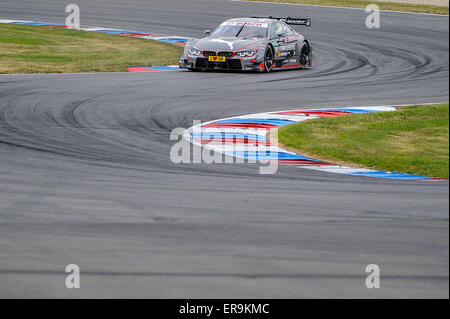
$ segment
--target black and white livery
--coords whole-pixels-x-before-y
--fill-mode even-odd
[[[308,68],[312,66],[312,49],[309,42],[304,36],[293,29],[290,25],[296,25],[311,26],[311,19],[295,18],[266,18],[255,17],[251,18],[239,18],[227,20],[212,31],[207,30],[204,37],[200,39],[192,39],[186,43],[185,49],[180,61],[180,67],[190,70],[235,70],[268,72],[276,70]]]

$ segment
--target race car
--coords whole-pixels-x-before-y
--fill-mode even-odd
[[[212,31],[206,29],[204,38],[198,39],[192,39],[187,42],[180,60],[180,67],[193,71],[202,70],[228,70],[251,71],[270,72],[275,70],[308,68],[312,66],[312,49],[307,39],[289,26],[296,25],[311,26],[311,18],[295,18],[253,17],[251,18],[238,18],[227,20]]]

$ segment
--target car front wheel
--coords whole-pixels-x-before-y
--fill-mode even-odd
[[[266,72],[270,72],[273,70],[274,56],[273,50],[271,46],[268,46],[266,49],[264,59],[264,71]]]

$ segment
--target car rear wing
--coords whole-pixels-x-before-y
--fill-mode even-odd
[[[290,17],[284,18],[279,18],[270,16],[268,17],[253,17],[251,18],[268,19],[272,19],[279,20],[286,23],[286,24],[295,25],[300,25],[310,27],[311,25],[311,18],[294,18]]]

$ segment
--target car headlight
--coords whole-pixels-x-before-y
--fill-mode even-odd
[[[257,52],[256,50],[249,50],[245,51],[241,51],[236,53],[239,57],[250,57],[254,56]]]
[[[197,56],[201,55],[202,51],[194,47],[193,47],[189,50],[189,54],[196,56]]]

